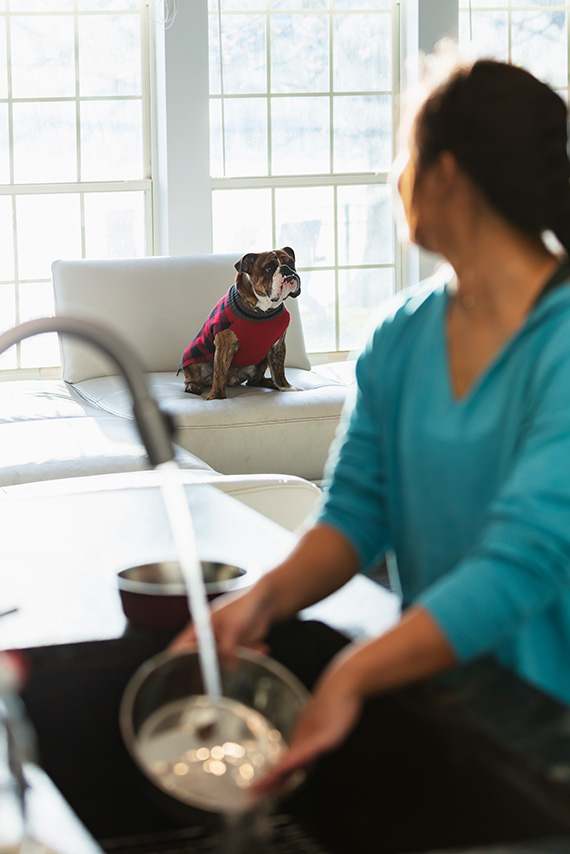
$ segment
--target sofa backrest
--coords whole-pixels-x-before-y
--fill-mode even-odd
[[[199,330],[213,307],[233,283],[238,256],[220,254],[197,256],[147,257],[139,259],[56,261],[52,265],[52,272],[56,315],[74,315],[91,318],[112,328],[126,339],[139,354],[142,369],[148,372],[177,371],[182,354]],[[94,348],[68,336],[59,336],[63,379],[72,383],[117,373],[115,366]],[[299,309],[297,300],[289,298],[285,303],[292,317],[287,334],[287,367],[310,369],[310,362],[306,352]]]

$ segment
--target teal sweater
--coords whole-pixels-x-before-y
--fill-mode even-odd
[[[570,280],[548,292],[524,323],[462,399],[453,399],[446,355],[445,318],[450,290],[443,274],[400,301],[400,305],[378,325],[357,365],[357,387],[352,403],[348,405],[328,462],[326,495],[318,520],[340,530],[356,548],[364,571],[388,549],[395,552],[404,604],[419,603],[430,612],[463,662],[489,652],[529,681],[570,704]]]

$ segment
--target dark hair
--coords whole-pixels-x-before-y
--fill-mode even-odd
[[[521,68],[492,60],[478,60],[470,66],[458,68],[428,96],[417,114],[415,128],[419,172],[433,164],[443,150],[452,153],[460,166],[498,211],[512,224],[529,233],[537,236],[548,230],[552,231],[570,256],[570,163],[568,155],[568,110],[563,100],[549,87]]]

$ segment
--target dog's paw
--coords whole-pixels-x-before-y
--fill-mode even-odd
[[[207,397],[206,400],[223,400],[227,398],[225,391],[215,391],[214,392],[214,388]]]
[[[299,392],[304,391],[304,389],[299,387],[295,387],[290,385],[289,386],[283,387],[278,387],[279,392],[280,391],[287,392]]]
[[[198,385],[194,384],[190,384],[190,385],[185,386],[184,390],[186,394],[187,393],[197,395],[201,395],[202,391],[202,387]]]

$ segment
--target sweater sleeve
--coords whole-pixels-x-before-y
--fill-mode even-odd
[[[538,371],[529,393],[517,457],[503,488],[490,507],[482,533],[473,551],[452,570],[424,591],[416,601],[429,611],[441,628],[462,661],[495,649],[535,614],[549,606],[565,591],[570,592],[570,350],[565,343]]]
[[[328,459],[325,474],[325,499],[315,521],[332,526],[347,538],[359,555],[362,571],[366,569],[390,547],[386,511],[386,481],[384,460],[378,425],[374,416],[372,404],[373,396],[379,394],[378,381],[374,379],[379,374],[372,369],[377,360],[372,342],[358,360],[356,370],[357,385],[351,401],[345,407],[339,428]]]

